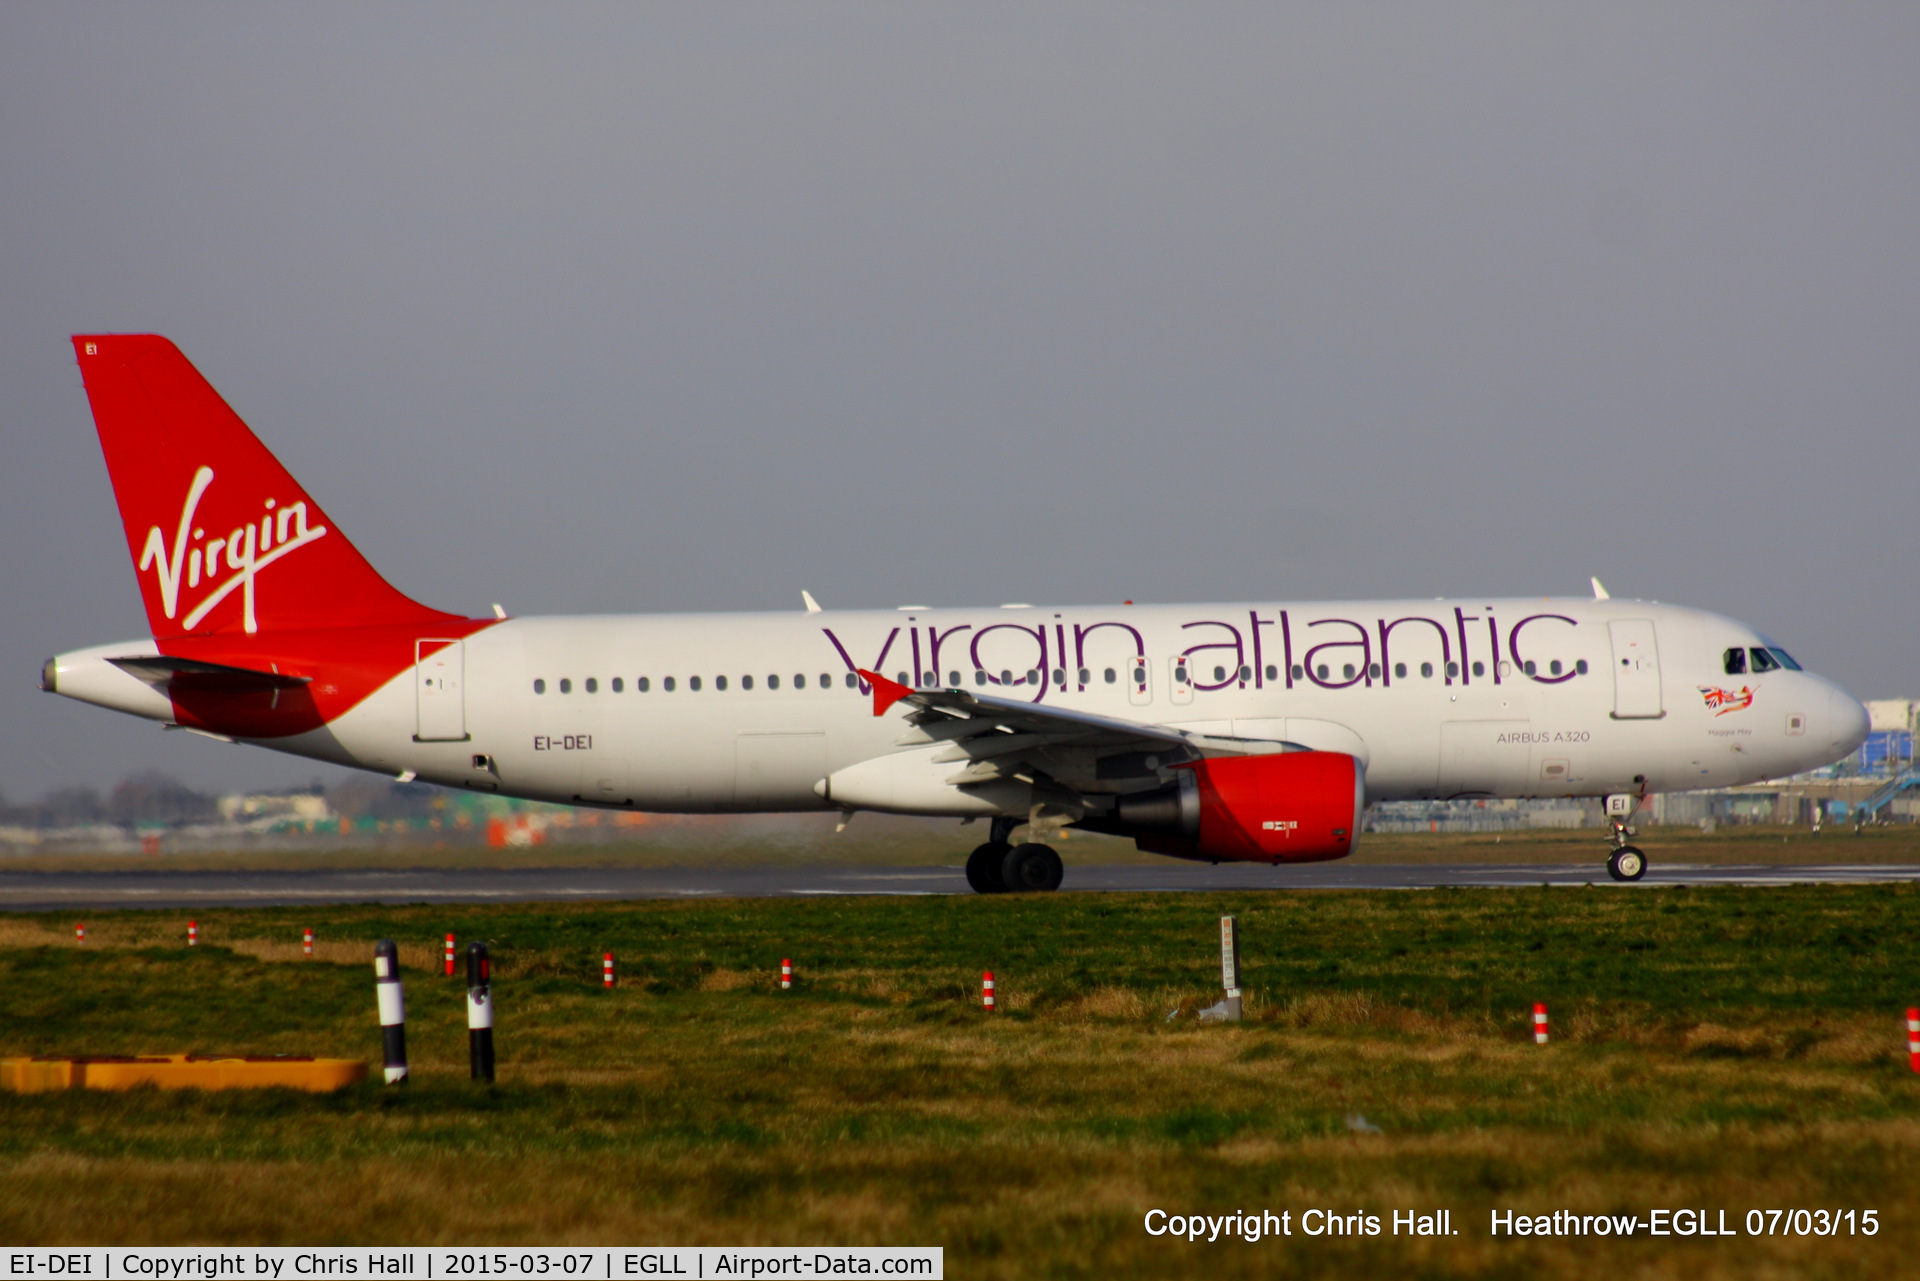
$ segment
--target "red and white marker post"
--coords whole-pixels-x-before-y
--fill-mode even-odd
[[[86,940],[86,932],[84,923],[76,923],[75,928],[75,937],[77,943],[84,944]]]
[[[311,928],[304,928],[303,933],[303,951],[305,958],[311,959],[313,955],[314,933]]]
[[[983,1008],[990,1013],[996,1010],[995,980],[993,972],[985,971],[982,979],[983,1001]]]
[[[1909,1008],[1906,1012],[1906,1021],[1910,1066],[1914,1072],[1920,1073],[1920,1008]]]
[[[616,980],[614,954],[608,951],[603,957],[603,987],[610,990],[614,987]]]
[[[189,947],[197,946],[197,921],[189,920],[187,930],[187,939]]]
[[[1535,1002],[1533,1009],[1533,1028],[1535,1044],[1544,1045],[1549,1042],[1549,1029],[1547,1005],[1543,1002]]]
[[[444,963],[446,977],[453,977],[455,973],[456,939],[454,933],[450,932],[445,936]]]
[[[781,971],[780,986],[783,991],[791,989],[793,970],[790,958],[783,958],[781,965]]]

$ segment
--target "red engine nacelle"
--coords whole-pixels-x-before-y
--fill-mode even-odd
[[[1357,842],[1364,803],[1364,772],[1355,757],[1342,753],[1310,751],[1254,756],[1212,758],[1177,767],[1184,772],[1176,794],[1122,802],[1118,813],[1123,820],[1136,816],[1133,833],[1141,850],[1209,861],[1307,862],[1337,859],[1349,855]]]

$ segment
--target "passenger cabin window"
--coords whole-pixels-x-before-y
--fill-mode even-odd
[[[546,691],[546,683],[544,679],[536,678],[533,683],[533,691],[537,694],[544,694]]]
[[[1576,660],[1575,669],[1576,674],[1583,675],[1587,674],[1589,670],[1589,663],[1584,659]]]
[[[1457,662],[1451,661],[1446,663],[1445,669],[1447,678],[1452,679],[1458,677],[1459,673],[1459,667]]]
[[[1355,678],[1356,672],[1354,665],[1350,664],[1343,664],[1343,679],[1351,681]]]
[[[1563,667],[1561,660],[1550,660],[1549,668],[1550,674],[1554,676],[1562,675]]]
[[[1423,678],[1431,678],[1434,674],[1434,668],[1432,662],[1423,662],[1420,667],[1420,673]]]
[[[1175,667],[1175,680],[1185,683],[1188,679],[1188,672],[1185,665],[1180,665]]]
[[[1239,679],[1243,682],[1249,681],[1253,679],[1253,673],[1251,668],[1247,666],[1243,666],[1239,668]]]
[[[1213,674],[1213,679],[1217,682],[1224,682],[1226,679],[1226,671],[1224,667],[1220,666],[1215,666]]]
[[[769,675],[767,679],[767,685],[769,690],[778,690],[780,687],[780,677],[777,675]]]
[[[1302,665],[1296,664],[1291,667],[1290,676],[1292,680],[1298,681],[1304,678],[1304,669]]]
[[[597,678],[590,677],[585,680],[584,685],[585,692],[590,693],[594,693],[598,692],[598,685]]]
[[[1379,679],[1381,674],[1381,670],[1378,664],[1369,664],[1368,669],[1368,675],[1370,679]]]
[[[645,693],[650,691],[650,678],[643,676],[636,679],[635,685],[637,692]]]
[[[1483,661],[1475,660],[1472,665],[1472,672],[1474,676],[1485,676],[1485,665]]]
[[[611,679],[611,692],[618,693],[623,692],[624,688],[623,678],[617,677]]]
[[[716,690],[723,692],[728,688],[728,678],[724,675],[720,675],[716,677],[715,686]],[[696,679],[696,689],[697,687],[697,677]]]
[[[1746,673],[1747,667],[1745,650],[1739,646],[1726,649],[1723,656],[1723,665],[1725,674],[1732,676],[1742,675]]]
[[[1323,681],[1329,678],[1329,669],[1327,665],[1322,664],[1318,666],[1316,674],[1318,679]]]
[[[689,690],[692,692],[699,692],[702,688],[702,678],[696,675],[689,678]]]
[[[559,682],[559,692],[562,694],[567,694],[571,692],[572,686],[569,678],[561,678]]]
[[[1396,663],[1393,669],[1393,673],[1396,678],[1406,678],[1408,671],[1406,663]]]
[[[751,691],[754,686],[754,678],[750,675],[744,675],[741,680],[742,690]]]
[[[845,686],[849,689],[858,689],[859,679],[856,673],[850,672],[845,675]],[[826,678],[823,675],[823,682]]]
[[[976,669],[974,673],[974,679],[976,686],[985,686],[988,682],[988,675],[984,669]]]
[[[1273,681],[1278,679],[1278,670],[1277,665],[1269,664],[1265,666],[1265,679],[1269,681]]]
[[[961,675],[959,671],[953,670],[948,673],[948,687],[958,689],[961,684]]]
[[[1110,667],[1103,670],[1103,678],[1105,683],[1110,684],[1116,683],[1117,679],[1117,674],[1116,669]]]
[[[663,690],[666,692],[674,692],[676,689],[676,678],[669,676],[663,679]]]
[[[1751,661],[1751,671],[1756,674],[1774,670],[1779,670],[1782,666],[1766,648],[1754,647],[1750,649]]]

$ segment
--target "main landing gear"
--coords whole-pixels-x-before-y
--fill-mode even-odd
[[[990,840],[973,851],[965,865],[968,884],[978,893],[1041,892],[1057,890],[1063,879],[1063,866],[1057,853],[1046,845],[1034,843],[1010,844],[1008,839],[1015,824],[1010,819],[998,818],[993,821]]]
[[[1618,882],[1637,882],[1644,876],[1647,868],[1647,858],[1640,849],[1629,843],[1629,838],[1636,834],[1635,830],[1627,825],[1627,820],[1638,806],[1639,797],[1633,794],[1613,794],[1606,797],[1606,809],[1612,828],[1612,837],[1615,847],[1609,856],[1606,865],[1609,876]]]

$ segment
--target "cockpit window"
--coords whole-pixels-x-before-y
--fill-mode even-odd
[[[1750,650],[1752,666],[1751,670],[1756,674],[1779,669],[1783,667],[1766,648],[1754,647]]]
[[[1803,670],[1800,664],[1785,651],[1777,647],[1772,647],[1768,651],[1781,665],[1790,670],[1798,671]]]
[[[1747,669],[1745,650],[1739,647],[1728,648],[1724,653],[1724,671],[1728,676],[1744,675]]]

